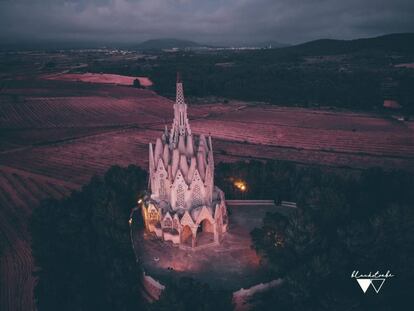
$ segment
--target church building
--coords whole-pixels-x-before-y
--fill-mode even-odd
[[[174,105],[174,119],[170,130],[166,127],[160,138],[156,140],[155,145],[149,143],[149,185],[150,199],[146,201],[142,210],[146,230],[165,241],[169,241],[183,249],[219,244],[228,228],[228,218],[224,194],[219,188],[214,185],[214,162],[212,142],[211,136],[202,135],[197,136],[192,133],[187,114],[187,105],[184,99],[182,82],[178,74],[176,86],[176,101]]]

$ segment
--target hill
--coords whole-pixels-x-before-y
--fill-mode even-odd
[[[320,39],[285,48],[283,50],[287,52],[312,55],[322,55],[343,54],[352,53],[364,50],[371,50],[391,52],[398,52],[407,53],[414,52],[414,33],[400,33],[396,34],[390,34],[377,37],[349,40],[324,39]]]

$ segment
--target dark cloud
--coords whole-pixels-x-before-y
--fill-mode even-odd
[[[0,0],[0,39],[4,41],[11,40],[68,40],[114,42],[140,41],[150,38],[173,37],[190,39],[202,42],[257,41],[270,39],[288,43],[305,41],[323,37],[340,38],[351,38],[377,35],[394,32],[414,32],[414,0],[408,0],[209,0],[42,0]]]

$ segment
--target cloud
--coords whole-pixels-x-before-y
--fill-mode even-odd
[[[113,42],[139,41],[151,38],[170,37],[185,38],[203,42],[256,41],[273,39],[283,42],[300,42],[324,37],[339,38],[350,38],[376,35],[393,32],[414,32],[414,0],[312,0],[179,0],[0,0],[0,39],[5,40],[71,40]]]

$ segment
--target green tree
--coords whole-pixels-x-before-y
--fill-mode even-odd
[[[127,168],[113,167],[102,177],[94,177],[89,184],[62,201],[50,200],[44,202],[34,211],[31,223],[33,253],[38,272],[38,282],[35,289],[35,294],[38,310],[136,310],[143,305],[139,290],[139,282],[140,270],[131,247],[128,221],[131,210],[136,204],[138,193],[146,188],[147,176],[146,172],[133,166]]]
[[[263,227],[252,232],[255,249],[269,262],[275,277],[281,277],[285,280],[283,286],[256,297],[257,310],[273,310],[276,304],[281,310],[396,310],[403,309],[410,300],[410,280],[414,275],[413,255],[414,251],[414,202],[412,192],[414,185],[414,178],[412,174],[400,172],[384,172],[379,169],[372,169],[363,173],[359,180],[345,180],[338,176],[317,173],[301,179],[298,184],[305,183],[300,197],[298,210],[287,218],[277,214],[267,214]],[[389,281],[379,295],[364,295],[355,281],[349,277],[354,269],[363,272],[390,271],[397,276]],[[278,239],[284,241],[278,244]]]

